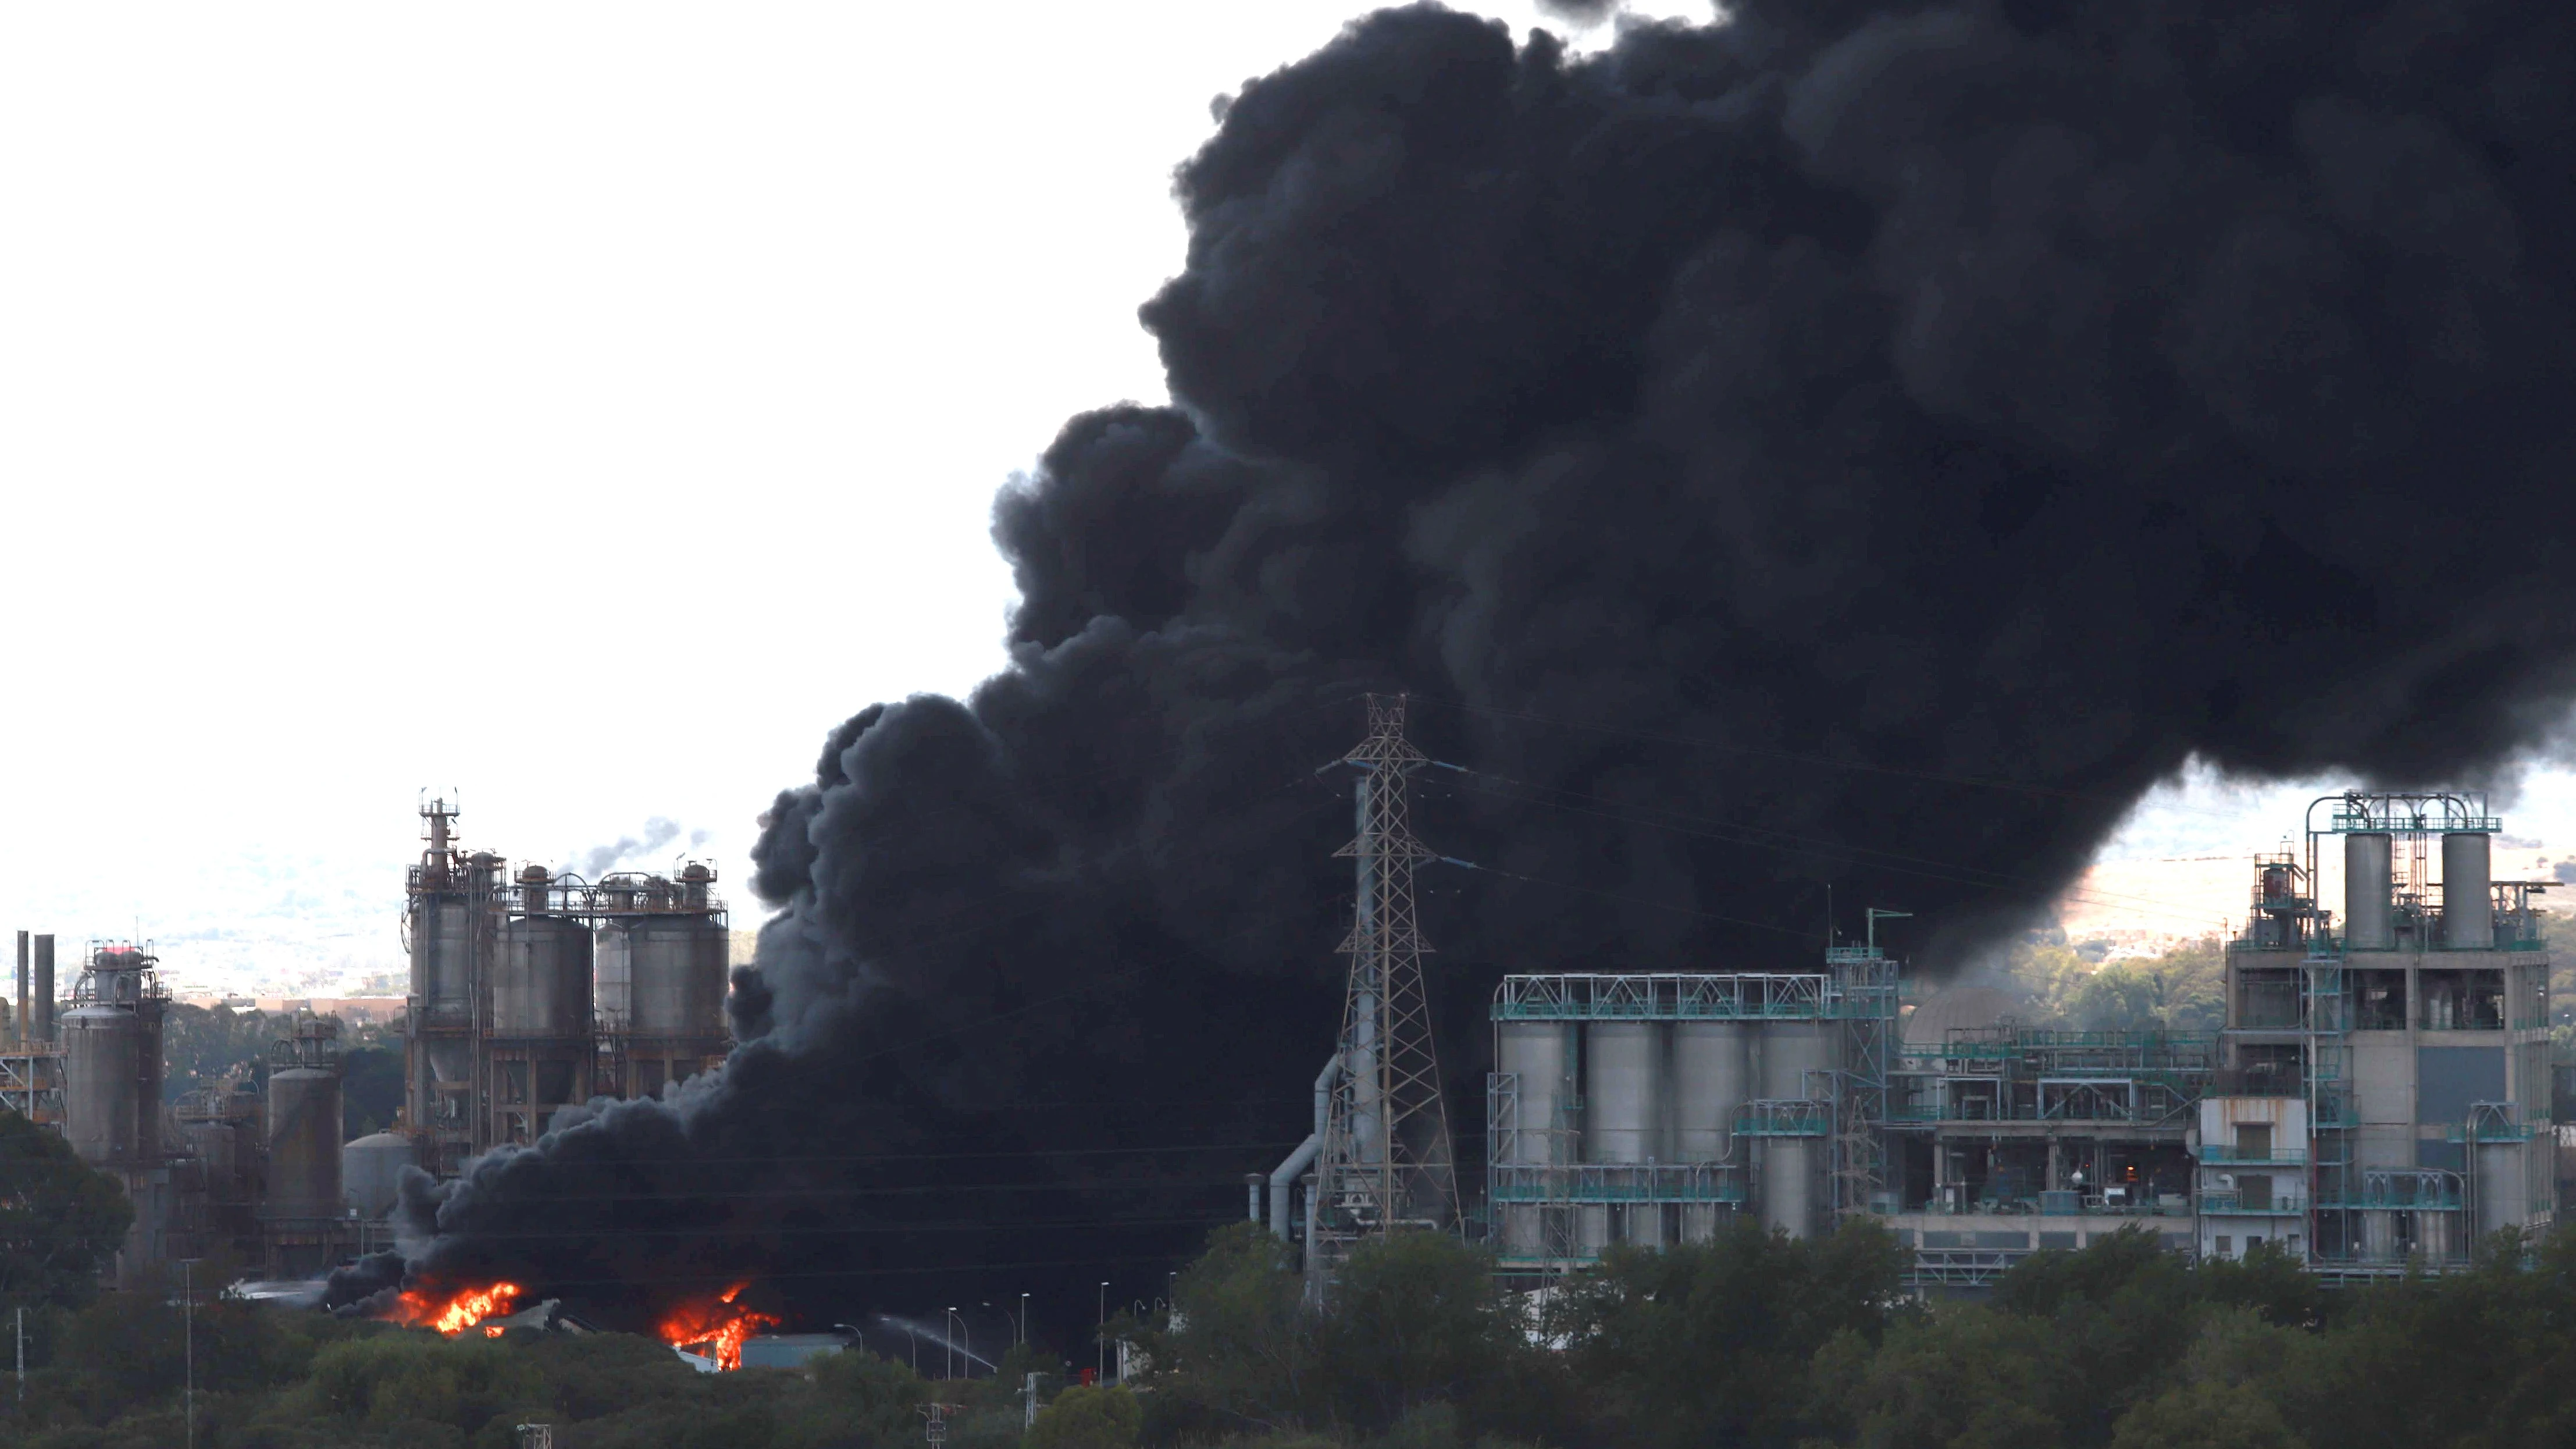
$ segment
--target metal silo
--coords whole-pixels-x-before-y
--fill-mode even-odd
[[[681,870],[676,881],[657,876],[619,875],[604,880],[596,896],[606,917],[600,933],[604,984],[622,981],[624,1001],[606,997],[601,1003],[603,1031],[612,1034],[605,1053],[623,1066],[618,1089],[628,1096],[654,1096],[666,1083],[687,1079],[724,1055],[731,1045],[723,1010],[728,986],[730,939],[724,905],[713,895],[714,871],[694,861]]]
[[[298,1018],[289,1036],[273,1043],[267,1089],[268,1215],[280,1220],[337,1218],[341,1211],[340,1152],[342,1120],[342,1087],[336,1022],[308,1017]]]
[[[1684,1020],[1673,1026],[1672,1089],[1675,1162],[1714,1163],[1728,1159],[1736,1114],[1751,1094],[1751,1044],[1756,1027],[1737,1021]],[[1718,1210],[1715,1204],[1686,1204],[1680,1228],[1684,1241],[1706,1241],[1715,1234]]]
[[[74,1006],[58,1023],[64,1047],[65,1136],[79,1156],[92,1164],[138,1167],[158,1162],[163,996],[155,975],[156,959],[125,943],[96,946],[74,994]]]
[[[1667,1156],[1659,1150],[1658,1113],[1663,1100],[1657,1023],[1644,1021],[1596,1021],[1589,1024],[1586,1039],[1586,1104],[1585,1161],[1608,1163],[1641,1163]]]
[[[417,1164],[417,1152],[411,1139],[391,1132],[379,1132],[350,1142],[340,1149],[343,1202],[366,1223],[380,1222],[397,1202],[401,1169]]]
[[[110,1007],[75,1004],[60,1020],[64,1050],[65,1096],[65,1136],[77,1155],[93,1165],[126,1164],[141,1161],[138,1103],[141,1077],[142,1031],[133,1012]]]
[[[1504,1020],[1497,1029],[1497,1071],[1514,1076],[1513,1132],[1502,1146],[1508,1165],[1543,1167],[1564,1165],[1568,1157],[1561,1131],[1571,1090],[1569,1053],[1575,1024],[1554,1020]],[[1540,1257],[1563,1251],[1562,1244],[1552,1248],[1546,1240],[1541,1202],[1524,1199],[1502,1203],[1502,1234],[1506,1249],[1517,1256]],[[1551,1183],[1544,1173],[1523,1174],[1515,1184],[1525,1195]]]
[[[492,981],[492,1035],[499,1038],[553,1038],[586,1037],[591,1028],[591,933],[579,921],[558,915],[513,918],[502,927]]]
[[[2449,949],[2491,949],[2495,943],[2491,890],[2491,857],[2489,836],[2482,832],[2449,832],[2442,836],[2443,884],[2443,944]]]
[[[593,936],[589,923],[573,915],[555,913],[556,893],[547,870],[529,865],[517,878],[518,907],[500,926],[490,975],[492,1011],[489,1046],[494,1099],[488,1141],[528,1143],[548,1130],[554,1112],[587,1100],[590,1095],[595,1052],[592,1001]]]
[[[1756,1183],[1765,1225],[1803,1238],[1817,1232],[1822,1190],[1824,1142],[1821,1137],[1775,1136],[1766,1138]],[[1826,1084],[1818,1074],[1831,1067],[1831,1028],[1826,1022],[1789,1020],[1767,1022],[1762,1030],[1760,1075],[1765,1100],[1816,1100],[1825,1096]]]
[[[1682,1021],[1674,1027],[1674,1104],[1676,1131],[1675,1162],[1717,1162],[1726,1158],[1736,1112],[1750,1096],[1752,1026],[1735,1021]]]
[[[2347,949],[2382,950],[2393,948],[2393,837],[2385,832],[2355,832],[2345,837],[2345,937]]]
[[[488,1142],[484,1074],[477,1068],[488,1003],[487,971],[492,949],[494,906],[500,891],[498,858],[482,851],[468,855],[455,845],[452,828],[457,812],[442,800],[429,800],[421,808],[427,849],[408,873],[405,918],[410,957],[410,998],[405,1029],[406,1063],[405,1129],[420,1139],[425,1166],[452,1172]]]
[[[1595,1021],[1587,1024],[1584,1047],[1586,1124],[1583,1141],[1586,1162],[1641,1165],[1667,1157],[1661,1143],[1660,1117],[1664,1102],[1660,1023],[1648,1021]],[[1583,1250],[1595,1254],[1617,1240],[1649,1245],[1660,1243],[1660,1219],[1650,1206],[1630,1218],[1622,1232],[1611,1204],[1586,1205],[1579,1214]]]
[[[727,988],[729,933],[718,918],[691,913],[662,917],[643,917],[632,922],[627,933],[631,989],[629,1029],[636,1037],[710,1044],[698,1050],[720,1052],[725,1035],[724,1001]]]

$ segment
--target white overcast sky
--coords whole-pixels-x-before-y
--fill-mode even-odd
[[[990,497],[1078,409],[1165,392],[1135,309],[1183,259],[1168,172],[1210,133],[1210,97],[1316,48],[1361,5],[1141,0],[1086,4],[677,6],[621,4],[14,5],[0,17],[0,742],[0,928],[158,937],[174,978],[197,984],[388,967],[419,790],[461,791],[470,842],[554,864],[665,816],[694,831],[735,883],[770,793],[807,775],[824,731],[872,699],[967,687],[996,667],[1010,580],[986,538]],[[2245,830],[2246,802],[2224,791],[2179,800],[2148,850]],[[1473,5],[1526,29],[1528,4]]]

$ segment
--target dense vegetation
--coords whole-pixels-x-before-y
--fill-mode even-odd
[[[2019,1001],[2018,1017],[2027,1025],[2092,1030],[2164,1030],[2201,1033],[2220,1030],[2224,1013],[2224,944],[2214,937],[2175,947],[2155,956],[2108,959],[2108,942],[2069,942],[2063,930],[2034,930],[2003,957],[2001,986]]]
[[[1154,1362],[1133,1390],[1067,1388],[1055,1365],[1016,1349],[994,1378],[928,1383],[904,1366],[853,1351],[806,1368],[702,1376],[643,1338],[527,1334],[461,1339],[225,1302],[197,1307],[198,1443],[212,1449],[306,1446],[509,1446],[517,1423],[551,1423],[562,1449],[887,1449],[924,1443],[925,1404],[949,1402],[947,1442],[959,1449],[1171,1449],[1232,1444],[1245,1449],[1458,1449],[1764,1446],[1768,1449],[2288,1449],[2517,1446],[2569,1442],[2576,1412],[2576,1233],[2494,1240],[2472,1273],[2329,1291],[2282,1257],[2194,1265],[2127,1234],[2079,1252],[2036,1254],[1982,1301],[1912,1302],[1898,1290],[1902,1256],[1887,1235],[1863,1224],[1816,1243],[1770,1238],[1748,1225],[1702,1247],[1623,1255],[1540,1303],[1499,1290],[1477,1250],[1429,1235],[1382,1243],[1352,1261],[1329,1313],[1310,1312],[1281,1246],[1249,1229],[1227,1229],[1177,1281],[1171,1313],[1118,1325]],[[138,1449],[180,1442],[181,1310],[161,1299],[123,1295],[31,1313],[27,1405],[4,1441],[37,1449]],[[1026,1429],[1018,1389],[1033,1370],[1054,1400]]]

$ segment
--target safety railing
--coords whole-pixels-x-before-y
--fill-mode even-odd
[[[2303,1147],[2283,1144],[2249,1150],[2238,1144],[2204,1143],[2200,1151],[2201,1161],[2212,1164],[2285,1166],[2294,1167],[2307,1163],[2307,1153]]]

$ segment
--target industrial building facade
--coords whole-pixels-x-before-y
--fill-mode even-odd
[[[2248,923],[2226,947],[2224,1028],[2216,1033],[2057,1030],[2017,1025],[1997,992],[1944,993],[1903,1008],[1895,966],[1874,945],[1832,948],[1818,973],[1512,975],[1493,997],[1486,1225],[1506,1274],[1541,1275],[1594,1263],[1614,1244],[1648,1247],[1702,1240],[1730,1213],[1800,1236],[1866,1214],[1912,1248],[1915,1287],[1977,1287],[2038,1249],[2078,1248],[2111,1231],[2147,1231],[2175,1251],[2233,1259],[2269,1242],[2332,1279],[2465,1265],[2477,1238],[2502,1228],[2546,1229],[2558,1207],[2548,1037],[2550,964],[2531,897],[2546,885],[2492,880],[2490,842],[2500,826],[2476,794],[2350,792],[2312,806],[2303,850],[2258,859]],[[2339,875],[2341,916],[2318,903],[2321,870]]]
[[[445,1177],[491,1147],[534,1142],[562,1109],[599,1097],[648,1096],[719,1064],[732,1045],[725,1017],[729,942],[726,910],[709,867],[689,862],[672,877],[627,873],[608,875],[595,884],[529,864],[511,876],[500,856],[458,848],[452,831],[457,812],[439,800],[422,807],[427,850],[408,873],[405,929],[411,972],[406,1034],[405,1134],[415,1145],[420,1164]]]
[[[406,1087],[401,1119],[389,1130],[344,1143],[342,1048],[337,1021],[302,1013],[282,1023],[259,1080],[248,1070],[164,1104],[166,997],[150,949],[125,941],[92,942],[67,1002],[56,1001],[53,936],[19,934],[17,1003],[0,1049],[0,1105],[62,1135],[80,1158],[124,1185],[137,1216],[113,1274],[125,1286],[150,1287],[161,1264],[218,1255],[278,1278],[311,1278],[367,1248],[384,1246],[402,1170],[418,1164],[446,1177],[483,1150],[533,1141],[563,1108],[598,1098],[650,1095],[719,1064],[732,1045],[723,1012],[729,967],[725,908],[706,865],[686,862],[671,875],[613,874],[597,883],[453,847],[454,809],[431,801],[422,810],[428,849],[408,874],[404,929],[412,980],[403,1025]]]

